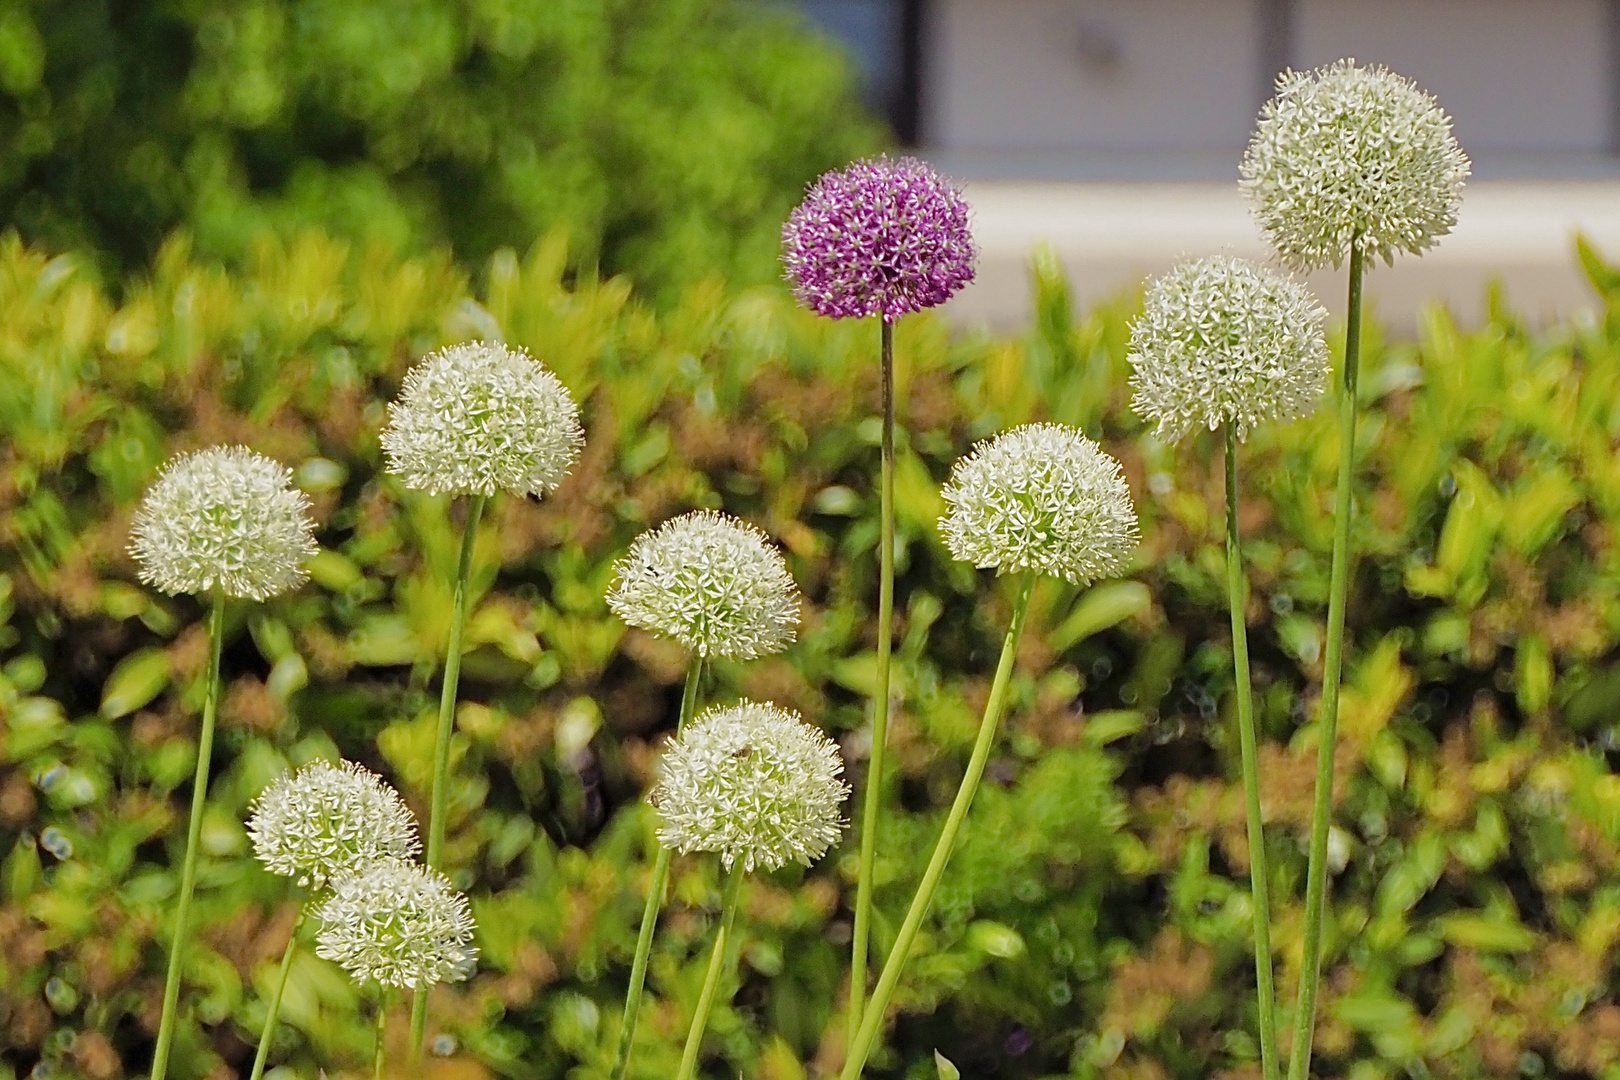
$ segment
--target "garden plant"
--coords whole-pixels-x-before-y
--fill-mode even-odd
[[[973,246],[963,194],[920,162],[879,157],[839,168],[778,217],[788,289],[698,283],[649,306],[626,279],[583,272],[600,240],[547,235],[523,257],[497,249],[473,280],[450,259],[307,233],[262,235],[234,269],[208,261],[176,233],[116,298],[96,283],[89,258],[0,241],[0,1044],[0,1076],[397,1076],[1202,1078],[1620,1076],[1620,1015],[1608,974],[1620,935],[1620,790],[1609,765],[1619,741],[1620,272],[1580,247],[1603,312],[1532,332],[1500,304],[1471,331],[1430,309],[1416,343],[1385,343],[1360,304],[1370,260],[1418,255],[1454,225],[1467,166],[1436,103],[1400,76],[1347,62],[1282,78],[1242,164],[1243,184],[1284,270],[1348,263],[1349,319],[1341,332],[1285,272],[1217,254],[1185,261],[1135,297],[1075,313],[1054,259],[1034,259],[1035,326],[1017,340],[952,335],[929,313],[971,278]]]

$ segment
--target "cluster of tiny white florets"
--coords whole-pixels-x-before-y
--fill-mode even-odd
[[[558,378],[523,350],[498,343],[471,342],[450,346],[426,358],[407,374],[398,400],[389,406],[389,424],[380,437],[389,472],[400,477],[407,487],[438,493],[492,495],[502,490],[518,495],[544,495],[555,489],[577,458],[584,442],[576,403]]]
[[[262,600],[297,587],[306,579],[303,563],[317,551],[306,494],[293,487],[290,469],[242,446],[223,446],[183,455],[169,462],[144,497],[132,523],[130,550],[139,565],[140,579],[170,594],[207,592],[217,587],[229,597]]]
[[[727,869],[739,861],[745,871],[774,870],[792,859],[808,866],[838,840],[844,826],[838,809],[850,790],[840,778],[843,767],[837,747],[823,732],[803,722],[796,714],[770,704],[746,701],[730,707],[710,709],[688,725],[666,750],[658,764],[659,781],[650,798],[664,821],[657,835],[661,843],[680,852],[717,851]]]
[[[1411,81],[1381,67],[1358,68],[1351,59],[1311,72],[1286,72],[1277,80],[1278,95],[1264,106],[1254,135],[1241,164],[1242,186],[1267,237],[1286,264],[1303,270],[1338,264],[1349,254],[1352,239],[1359,235],[1364,254],[1391,262],[1397,252],[1421,253],[1456,225],[1461,191],[1471,165],[1452,135],[1450,120],[1434,99]]]
[[[957,462],[942,494],[948,508],[940,523],[947,547],[955,558],[1004,572],[1030,570],[1082,584],[1121,573],[1128,561],[1138,538],[1136,517],[1120,464],[1076,429],[1063,425],[1044,423],[1019,426],[982,442]]]
[[[778,548],[762,531],[735,518],[713,511],[698,511],[678,517],[640,535],[616,566],[616,580],[607,595],[608,606],[626,623],[674,639],[698,656],[750,659],[777,653],[794,640],[799,616],[798,590]]]
[[[247,827],[257,857],[271,872],[296,878],[298,884],[318,890],[346,874],[358,872],[371,862],[384,857],[411,858],[420,848],[415,819],[397,792],[376,774],[349,760],[335,765],[319,759],[273,780],[254,801]]]
[[[374,982],[394,988],[419,989],[465,977],[476,951],[471,945],[474,924],[468,901],[440,872],[401,859],[383,858],[354,873],[336,879],[332,894],[316,911],[322,925],[317,934],[317,955],[338,963],[357,983]]]
[[[1142,313],[1132,327],[1128,357],[1132,370],[1133,410],[1155,424],[1158,437],[1177,440],[1195,428],[1232,424],[1241,440],[1252,426],[1269,421],[1286,421],[1310,413],[1326,386],[1329,362],[1322,328],[1326,313],[1305,288],[1281,275],[1227,255],[1180,263],[1148,289]]]

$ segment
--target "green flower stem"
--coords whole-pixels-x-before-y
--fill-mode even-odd
[[[1275,995],[1269,927],[1270,911],[1268,879],[1258,777],[1257,740],[1244,606],[1245,582],[1241,561],[1237,513],[1236,432],[1231,423],[1225,424],[1226,524],[1227,586],[1231,621],[1238,724],[1247,815],[1261,1057],[1263,1080],[1276,1080],[1278,1073],[1275,1012]]]
[[[185,855],[175,917],[175,923],[166,976],[159,1032],[152,1065],[151,1080],[161,1080],[165,1077],[173,1041],[183,956],[188,937],[188,922],[195,881],[200,835],[205,806],[218,701],[225,604],[224,594],[216,588],[213,594],[209,627],[210,655],[201,728],[199,739]]]
[[[672,855],[671,849],[659,844],[641,922],[616,1054],[610,1073],[611,1080],[622,1080],[627,1070],[631,1054],[650,951],[667,881]],[[683,729],[695,710],[703,662],[702,657],[694,655],[688,667],[678,723],[677,732]]]
[[[283,955],[277,980],[263,1027],[251,1073],[250,1080],[261,1080],[265,1069],[273,1033],[275,1029],[284,992],[293,958],[296,952],[298,934],[307,912],[301,905],[299,913]]]
[[[373,1080],[382,1080],[383,1074],[385,1054],[386,1015],[388,1003],[388,993],[386,988],[380,988],[378,996],[375,1020],[374,1045]]]
[[[450,745],[457,699],[471,562],[477,528],[488,498],[482,495],[471,495],[459,553],[453,592],[452,611],[435,741],[428,838],[425,860],[429,867],[442,869],[442,851],[446,827],[447,777]],[[425,1028],[429,988],[421,988],[413,994],[408,1057],[414,1063],[420,1059]]]
[[[1340,449],[1321,716],[1318,726],[1318,749],[1308,864],[1303,951],[1288,1080],[1305,1080],[1309,1070],[1321,956],[1321,943],[1325,914],[1326,870],[1342,654],[1349,571],[1353,473],[1362,300],[1363,256],[1359,232],[1352,240],[1349,267],[1349,297],[1343,375],[1340,402]]]
[[[885,1012],[922,921],[933,898],[988,759],[995,737],[1009,684],[1017,646],[1027,613],[1035,576],[1032,571],[1024,576],[1006,635],[976,741],[966,771],[935,848],[864,1013],[858,1035],[839,1080],[858,1080],[885,1018]]]
[[[728,950],[744,871],[738,866],[729,872],[723,895],[721,917],[705,977],[684,1048],[676,1080],[692,1080],[697,1060],[724,966],[725,956]]]
[[[878,831],[890,695],[894,562],[894,423],[893,324],[884,316],[881,323],[882,437],[880,467],[880,568],[876,679],[873,702],[873,725],[863,806],[853,934],[849,999],[849,1045],[852,1050],[861,1025],[866,984],[874,879],[876,839]]]

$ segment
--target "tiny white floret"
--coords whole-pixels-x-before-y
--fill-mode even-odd
[[[455,889],[442,873],[404,860],[385,858],[334,881],[332,895],[316,911],[321,924],[316,937],[316,954],[339,964],[358,983],[376,982],[385,986],[414,990],[465,977],[476,952],[471,943],[475,927],[467,897]]]
[[[657,834],[661,843],[682,852],[717,851],[726,869],[740,862],[744,871],[773,870],[792,860],[808,866],[838,840],[845,826],[838,811],[850,788],[839,778],[844,766],[836,746],[822,731],[802,721],[797,714],[768,703],[745,701],[730,707],[709,709],[686,727],[665,750],[658,764],[659,783],[649,797],[664,822]]]
[[[217,588],[228,597],[261,601],[295,588],[308,578],[303,564],[317,552],[307,495],[293,486],[290,469],[243,446],[221,446],[186,454],[169,461],[142,499],[131,528],[130,551],[138,563],[140,580],[170,594],[203,594]]]
[[[779,652],[795,639],[799,616],[799,593],[779,549],[762,531],[727,514],[705,510],[681,515],[639,535],[626,555],[615,565],[615,580],[606,597],[610,609],[628,624],[674,639],[698,656],[753,659]]]
[[[542,496],[554,490],[577,459],[584,442],[577,404],[557,376],[523,350],[495,342],[474,341],[451,346],[429,356],[407,372],[398,400],[389,405],[389,423],[380,437],[389,472],[399,477],[407,487],[435,493],[492,495],[503,490],[519,496]]]
[[[270,872],[295,878],[298,884],[319,891],[333,880],[383,857],[410,858],[420,849],[416,821],[398,792],[374,773],[354,762],[317,760],[273,780],[254,801],[246,827],[258,858]]]
[[[1313,410],[1328,382],[1328,354],[1322,327],[1327,314],[1302,285],[1241,259],[1220,255],[1181,263],[1151,285],[1145,297],[1143,311],[1133,325],[1127,358],[1132,367],[1133,409],[1156,426],[1157,437],[1176,440],[1193,430],[1231,424],[1241,440],[1255,424],[1299,418]]]
[[[1365,255],[1391,262],[1397,252],[1421,253],[1454,228],[1470,163],[1451,132],[1451,121],[1433,98],[1413,82],[1380,66],[1362,68],[1345,59],[1311,72],[1286,71],[1277,80],[1277,95],[1263,107],[1257,127],[1240,165],[1241,183],[1263,232],[1285,264],[1299,270],[1341,264],[1356,236]]]
[[[952,557],[1001,572],[1035,571],[1081,585],[1123,572],[1139,538],[1136,517],[1120,463],[1074,427],[1039,422],[1015,428],[983,441],[956,463],[942,494],[948,508],[939,525]]]

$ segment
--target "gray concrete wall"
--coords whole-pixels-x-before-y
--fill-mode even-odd
[[[984,175],[994,175],[998,155],[1006,160],[1005,175],[1030,174],[1019,160],[1055,152],[1143,154],[1133,167],[1153,176],[1155,155],[1241,149],[1252,125],[1269,57],[1285,53],[1296,67],[1318,66],[1344,56],[1386,65],[1419,81],[1454,116],[1460,141],[1475,154],[1599,153],[1608,149],[1620,124],[1613,19],[1618,0],[1289,0],[1280,8],[1263,0],[933,0],[925,42],[922,142],[928,149],[979,162]],[[1269,9],[1286,10],[1287,40],[1282,46],[1264,39]]]
[[[970,182],[965,191],[974,210],[973,229],[981,250],[977,280],[943,310],[956,325],[1014,332],[1027,327],[1030,312],[1029,257],[1038,245],[1050,245],[1064,262],[1081,306],[1130,293],[1180,259],[1222,252],[1265,262],[1272,257],[1235,183],[1040,183]],[[1440,303],[1467,325],[1482,317],[1487,285],[1500,281],[1510,307],[1538,323],[1594,306],[1597,300],[1576,263],[1573,237],[1581,231],[1613,262],[1620,262],[1620,182],[1480,181],[1467,186],[1456,230],[1421,257],[1399,256],[1391,268],[1380,263],[1369,271],[1366,286],[1372,311],[1399,335],[1415,331],[1424,304]],[[1342,315],[1345,303],[1344,270],[1313,273],[1306,281],[1330,311]]]
[[[1295,23],[1297,66],[1315,67],[1345,56],[1381,63],[1419,82],[1453,117],[1458,140],[1475,154],[1499,151],[1598,151],[1608,148],[1611,77],[1603,0],[1299,0]]]

